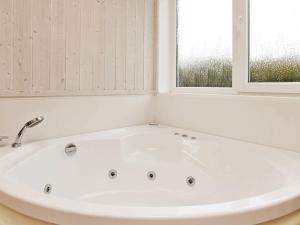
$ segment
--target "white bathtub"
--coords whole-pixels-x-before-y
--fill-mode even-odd
[[[62,225],[193,225],[252,225],[282,216],[300,208],[300,154],[292,152],[188,131],[169,127],[148,125],[87,134],[28,144],[18,149],[0,149],[12,152],[0,158],[0,202],[8,207],[26,215],[46,221]],[[77,145],[77,152],[72,155],[65,154],[65,146],[71,143]],[[181,137],[184,133],[188,137]]]

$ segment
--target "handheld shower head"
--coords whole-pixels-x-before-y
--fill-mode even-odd
[[[21,145],[22,138],[24,134],[26,129],[29,128],[35,127],[36,126],[41,123],[44,119],[41,115],[40,117],[35,118],[26,123],[23,127],[18,134],[16,139],[14,143],[12,145],[13,148],[17,148],[21,146],[22,144]]]
[[[27,128],[31,128],[34,127],[42,122],[44,119],[41,115],[40,117],[35,118],[32,120],[26,123],[25,125]]]

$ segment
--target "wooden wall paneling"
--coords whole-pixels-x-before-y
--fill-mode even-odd
[[[94,20],[94,4],[93,4],[95,0],[81,0],[81,39],[80,62],[80,90],[92,90],[93,88],[94,67],[93,62],[94,64],[95,50],[94,45],[95,29],[94,22],[98,22]]]
[[[32,74],[33,78],[32,85],[33,90],[50,90],[50,63],[51,41],[51,25],[50,21],[51,17],[51,0],[32,0],[32,28],[33,44],[32,42],[33,51],[32,55],[33,59],[32,66],[33,64]]]
[[[99,90],[104,90],[105,86],[105,9],[106,1],[111,1],[109,0],[95,0],[94,3],[94,14],[95,36],[94,45],[95,50],[94,67],[94,76],[93,80],[94,86],[93,84],[94,89]]]
[[[126,89],[129,90],[134,90],[135,88],[135,75],[136,69],[135,71],[136,63],[136,52],[137,54],[136,47],[136,1],[140,1],[138,0],[127,0],[127,35],[126,40],[127,38],[126,59]]]
[[[62,0],[51,0],[51,41],[50,64],[50,89],[54,91],[57,90],[65,90],[66,86],[66,1]]]
[[[154,79],[153,81],[154,71],[154,40],[155,36],[154,31],[154,27],[155,19],[154,21],[155,10],[154,1],[152,0],[144,0],[146,1],[145,8],[145,23],[144,28],[145,26],[144,33],[144,86],[145,90],[153,90],[153,86]]]
[[[121,94],[148,93],[153,90],[154,63],[155,5],[156,0],[12,0],[0,0],[0,96],[43,96]]]
[[[117,23],[116,44],[116,89],[119,90],[125,90],[126,88],[126,58],[127,30],[127,19],[126,15],[127,5],[127,1],[125,0],[118,0],[117,3]]]
[[[13,11],[14,19],[14,34],[13,41],[14,45],[13,54],[13,89],[18,92],[21,91],[32,90],[32,0],[13,0],[14,12]]]
[[[135,77],[135,89],[139,90],[143,90],[144,88],[144,31],[145,11],[145,0],[137,0],[136,3],[136,53],[137,59],[136,57]]]
[[[152,89],[150,86],[150,91],[152,91],[156,93],[158,90],[158,70],[159,66],[158,47],[158,28],[159,24],[158,17],[158,0],[153,0],[154,2],[154,24],[153,43],[154,43],[152,60],[153,60],[152,64],[153,68],[153,73],[152,77],[153,81],[153,84]]]
[[[2,89],[7,90],[12,89],[12,45],[13,41],[12,34],[13,36],[12,29],[12,20],[13,4],[12,0],[0,0],[0,90]]]
[[[106,1],[105,2],[105,90],[115,90],[116,88],[116,35],[117,15],[116,11],[117,7],[116,4],[116,0],[108,0]]]
[[[80,66],[81,32],[81,4],[80,0],[66,0],[66,16],[67,20],[66,25],[66,87],[67,91],[79,91],[80,87]]]

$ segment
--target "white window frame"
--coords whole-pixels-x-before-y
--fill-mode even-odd
[[[253,92],[276,93],[300,93],[300,82],[249,82],[249,72],[248,68],[249,62],[249,0],[233,0],[233,25],[234,23],[233,32],[233,77],[234,83],[233,88],[240,92]]]
[[[158,55],[159,61],[159,72],[158,86],[160,92],[183,93],[222,93],[226,94],[241,93],[274,93],[293,94],[300,93],[300,82],[258,82],[260,83],[249,82],[249,73],[248,69],[249,53],[249,0],[232,0],[233,8],[233,57],[233,71],[232,78],[233,84],[232,88],[206,87],[197,87],[193,88],[185,87],[177,87],[176,80],[177,73],[176,68],[177,64],[176,60],[177,36],[176,32],[177,30],[177,14],[176,0],[159,0],[159,27],[158,31],[159,35],[159,42],[158,47],[159,51]],[[170,80],[170,82],[165,83],[166,80]]]

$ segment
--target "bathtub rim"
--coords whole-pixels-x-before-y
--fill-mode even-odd
[[[104,205],[95,203],[82,202],[53,196],[46,196],[40,193],[32,191],[28,189],[21,191],[15,184],[10,182],[3,178],[0,178],[0,200],[3,205],[28,216],[48,222],[59,224],[63,223],[71,217],[102,219],[139,220],[151,220],[155,221],[174,220],[195,220],[207,222],[222,218],[237,220],[242,220],[244,225],[247,220],[252,222],[248,224],[256,224],[272,220],[296,211],[300,208],[300,181],[296,182],[292,185],[281,188],[272,192],[257,196],[229,202],[187,206],[165,206],[161,207],[129,206]]]

